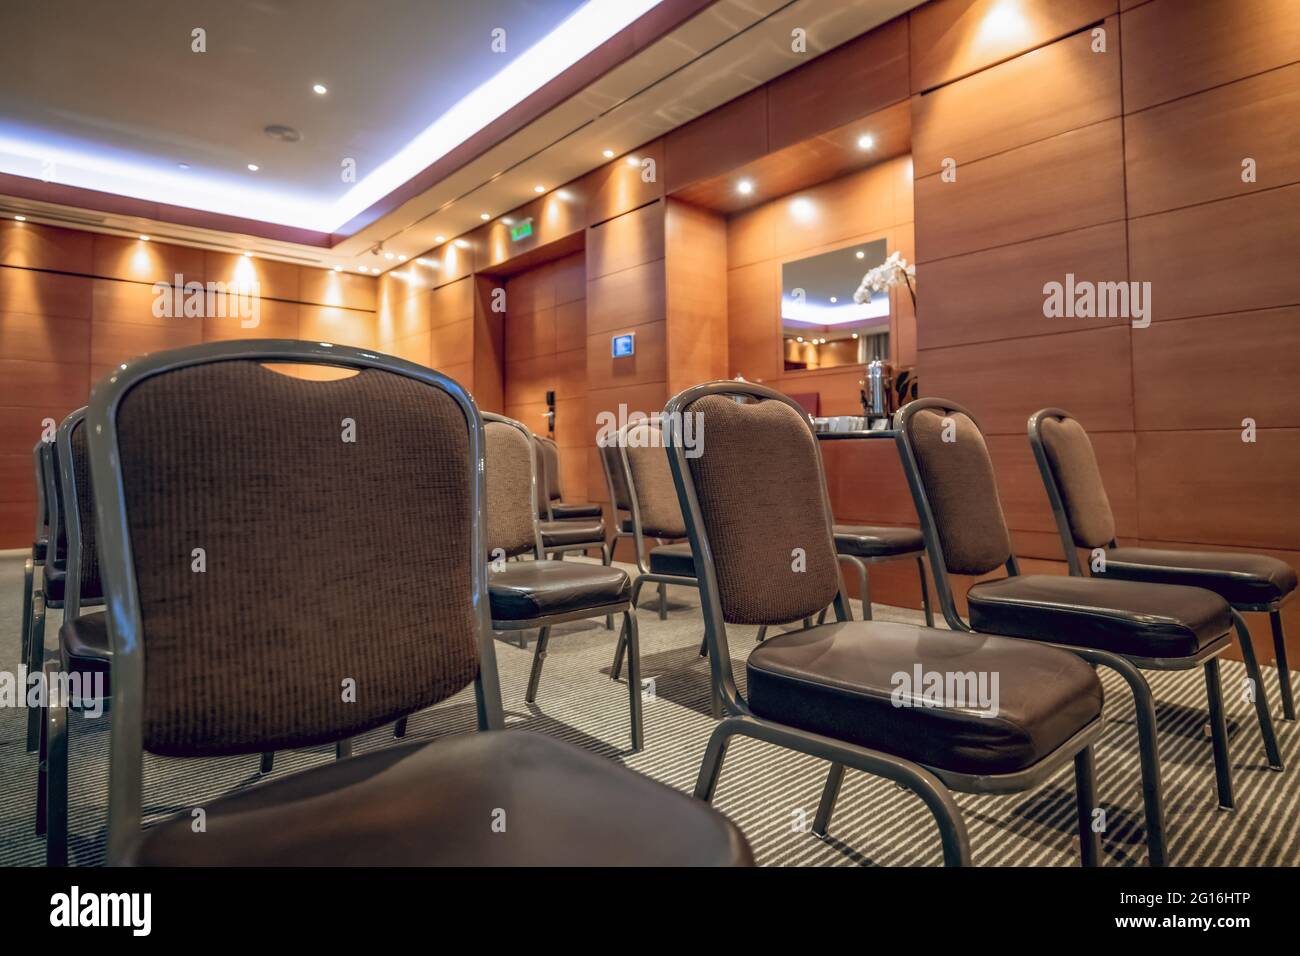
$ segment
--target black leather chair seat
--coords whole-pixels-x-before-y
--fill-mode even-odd
[[[604,542],[605,532],[603,521],[540,521],[539,527],[544,547],[589,544],[597,547]]]
[[[73,670],[84,671],[108,671],[111,665],[112,655],[105,612],[84,615],[72,621],[66,621],[60,626],[59,636],[64,656]]]
[[[1288,595],[1297,587],[1297,572],[1283,561],[1265,555],[1225,552],[1199,552],[1130,547],[1120,547],[1106,551],[1104,572],[1093,572],[1098,577],[1162,584],[1174,584],[1204,588],[1215,592],[1233,605],[1267,605]]]
[[[194,834],[189,811],[144,831],[133,850],[133,864],[163,866],[575,866],[748,866],[754,862],[745,838],[727,819],[704,803],[577,747],[543,735],[509,730],[460,734],[429,742],[392,746],[341,761],[333,761],[205,803],[207,833]],[[500,818],[504,832],[492,826]]]
[[[598,519],[602,518],[602,509],[599,504],[585,503],[565,503],[556,501],[551,503],[551,512],[555,520]]]
[[[899,756],[931,767],[960,773],[990,774],[1014,772],[1032,766],[1101,715],[1103,691],[1096,674],[1086,662],[1066,651],[1007,639],[893,623],[856,621],[833,623],[770,637],[750,654],[747,665],[749,705],[757,716]],[[965,706],[954,695],[939,699],[949,706],[921,706],[927,673],[970,676],[975,683],[983,674],[986,699],[993,704],[980,713],[978,684],[963,687]],[[921,687],[915,686],[918,666],[922,672]],[[909,690],[898,675],[905,675],[912,685]],[[915,706],[898,706],[901,699]]]
[[[901,555],[924,550],[924,541],[921,531],[912,528],[879,526],[851,526],[835,525],[833,530],[837,553],[867,559]]]
[[[62,603],[64,597],[67,577],[66,566],[63,562],[57,560],[44,566],[42,589],[46,605]]]
[[[655,574],[672,575],[695,578],[696,574],[692,552],[689,543],[679,543],[655,547],[649,551],[649,570]]]
[[[1229,608],[1221,597],[1205,589],[1080,577],[1025,575],[974,584],[967,594],[971,627],[979,632],[1028,638],[1149,658],[1188,658],[1229,631],[1232,625]]]
[[[491,616],[494,621],[520,621],[591,608],[595,609],[630,601],[631,583],[627,574],[619,568],[568,561],[548,561],[510,562],[502,570],[489,573],[489,589]]]

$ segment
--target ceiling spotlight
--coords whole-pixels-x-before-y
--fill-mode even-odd
[[[802,336],[797,336],[796,339],[797,342],[802,343],[804,340]]]
[[[856,259],[863,259],[865,256],[865,252],[860,250],[855,253]]]
[[[743,179],[738,182],[736,187],[738,192],[742,195],[750,195],[753,191],[754,187],[752,182],[747,179]]]
[[[486,221],[491,218],[490,214],[486,212],[482,212],[484,213],[480,213],[480,220]]]
[[[191,168],[190,164],[182,162],[177,163],[177,168],[183,171],[187,171]]]
[[[454,245],[458,248],[464,249],[469,247],[469,243],[467,240],[458,238],[459,239],[454,240]]]
[[[435,242],[439,243],[443,243],[447,240],[444,235],[435,235]]]
[[[14,217],[15,221],[22,222],[27,221],[27,217],[22,215],[15,215]]]
[[[325,95],[328,91],[324,85],[318,83],[314,84],[312,88],[315,93],[319,95]]]
[[[403,262],[407,261],[408,256],[402,255],[397,256],[399,262]]]
[[[359,272],[365,273],[369,272],[368,266],[363,265],[357,267]]]
[[[422,266],[431,267],[437,264],[431,260],[424,258],[416,258],[416,264]]]
[[[337,264],[336,263],[333,267],[333,271],[338,272],[342,271],[342,266]]]
[[[141,234],[138,238],[142,241],[150,241],[150,236],[145,234]]]
[[[834,304],[838,302],[837,297],[833,296],[831,296],[829,300],[832,304]]]
[[[868,134],[864,134],[858,138],[857,143],[858,148],[862,150],[870,150],[874,145],[874,138]]]
[[[244,252],[243,253],[243,257],[247,258],[251,258],[254,254],[250,251],[246,251]]]
[[[640,161],[637,157],[633,156],[627,156],[626,163],[631,166],[636,166],[640,165]]]
[[[859,338],[859,334],[855,332],[856,333],[852,333],[851,337],[853,340],[857,340]]]
[[[545,193],[546,187],[542,185],[537,185],[533,188],[535,193],[540,194]]]
[[[261,168],[256,164],[249,163],[251,164],[247,164],[247,169],[252,172],[256,172]]]
[[[388,260],[394,260],[394,254],[390,252],[384,252],[384,258]]]
[[[610,149],[605,149],[602,154],[604,158],[608,159],[612,159],[615,155],[614,151]]]

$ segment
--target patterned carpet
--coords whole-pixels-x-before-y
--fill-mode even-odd
[[[555,628],[536,706],[523,703],[532,652],[503,637],[496,643],[508,725],[557,736],[689,792],[714,722],[709,716],[707,663],[696,654],[703,631],[694,590],[670,588],[668,620],[659,621],[653,589],[646,589],[640,614],[644,678],[654,678],[654,697],[645,703],[646,749],[629,755],[626,687],[609,679],[615,636],[599,622],[579,622]],[[1268,771],[1251,704],[1238,692],[1245,674],[1239,663],[1225,662],[1223,677],[1238,809],[1223,813],[1217,806],[1210,741],[1205,733],[1203,678],[1199,671],[1148,674],[1155,690],[1166,791],[1167,831],[1171,865],[1295,866],[1300,863],[1300,726],[1281,722],[1275,671],[1265,668],[1286,773]],[[939,865],[942,856],[932,818],[917,798],[885,781],[849,773],[826,842],[807,833],[820,795],[826,763],[743,738],[730,748],[714,804],[745,831],[761,865]],[[1032,793],[1010,796],[955,796],[968,825],[976,865],[1077,866],[1072,765],[1068,766]],[[1103,848],[1105,866],[1136,866],[1146,862],[1133,708],[1127,686],[1103,669],[1108,726],[1097,748],[1098,793],[1108,813]],[[43,841],[32,833],[37,759],[24,750],[25,712],[0,708],[0,865],[37,865],[43,862]],[[109,721],[109,715],[96,720],[72,718],[70,856],[77,866],[103,862]],[[145,756],[145,810],[154,818],[259,782],[257,757],[185,761]],[[22,583],[22,559],[0,554],[0,670],[16,671]],[[475,723],[471,691],[410,719],[411,738],[470,731]],[[332,747],[276,755],[275,775],[290,773],[332,758]],[[744,657],[753,646],[754,628],[733,628],[731,639],[735,670],[743,691]],[[920,623],[919,612],[876,605],[875,618]],[[392,740],[390,731],[378,730],[356,741],[358,751],[383,746]],[[56,633],[59,612],[49,613],[48,635]]]

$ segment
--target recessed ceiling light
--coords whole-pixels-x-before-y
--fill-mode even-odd
[[[626,163],[631,166],[636,166],[640,164],[640,160],[634,156],[627,156]]]
[[[399,262],[403,262],[407,261],[407,256],[403,255],[399,255],[398,260]]]
[[[342,266],[337,264],[336,263],[333,267],[333,271],[338,272],[342,271]]]
[[[261,168],[256,164],[249,163],[251,164],[247,164],[247,169],[252,172],[256,172]]]
[[[25,222],[27,219],[27,217],[22,215],[15,215],[14,219],[19,222]]]
[[[368,266],[363,265],[357,267],[359,272],[365,273],[369,272]]]
[[[754,187],[752,182],[747,179],[743,179],[738,182],[736,187],[738,192],[743,195],[748,195],[752,193]]]
[[[324,85],[318,83],[314,84],[312,88],[315,93],[319,95],[325,95],[328,91]]]
[[[470,245],[467,240],[457,238],[454,242],[454,245],[459,248],[466,248]]]
[[[486,221],[491,218],[490,214],[486,212],[482,212],[484,213],[480,213],[480,220]]]
[[[833,296],[831,296],[829,300],[832,304],[836,304],[838,300],[837,297]]]
[[[609,159],[613,158],[615,155],[614,151],[610,149],[605,149],[602,154],[604,158]]]
[[[501,222],[506,225],[509,226],[514,224],[514,219],[510,217],[502,217]]]
[[[802,343],[804,340],[802,336],[797,336],[796,339],[797,342]]]
[[[242,255],[246,258],[251,258],[254,254],[250,251],[245,251]]]
[[[546,191],[546,187],[542,185],[536,185],[534,188],[534,192],[538,194],[542,194]]]
[[[868,134],[864,134],[858,138],[857,143],[858,148],[862,150],[870,150],[874,145],[874,138]]]
[[[445,235],[435,235],[435,242],[442,243],[446,241]]]
[[[865,256],[865,252],[860,250],[855,253],[856,259],[863,259]]]
[[[422,257],[415,260],[417,265],[429,267],[433,266],[436,264],[431,260]]]
[[[852,339],[856,340],[860,337],[858,333],[852,333]]]
[[[145,234],[141,234],[138,238],[142,241],[150,241],[150,236]]]
[[[394,260],[394,254],[390,252],[384,252],[384,258],[388,260]]]

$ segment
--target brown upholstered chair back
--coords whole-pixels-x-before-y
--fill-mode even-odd
[[[485,440],[485,462],[488,553],[493,560],[501,556],[509,557],[534,550],[536,542],[536,528],[532,505],[533,483],[533,451],[528,433],[508,422],[487,420],[484,424]]]
[[[636,496],[643,534],[652,538],[678,539],[686,537],[685,523],[675,489],[661,430],[657,422],[642,420],[628,425],[620,434]]]
[[[86,438],[85,417],[75,423],[70,435],[71,461],[75,483],[79,541],[79,593],[83,599],[103,595],[96,541],[97,537],[95,505]]]
[[[1059,492],[1074,544],[1089,549],[1108,546],[1115,538],[1115,523],[1104,484],[1090,439],[1081,425],[1074,418],[1045,415],[1039,419],[1039,434],[1046,457]]]
[[[466,687],[479,673],[479,619],[474,603],[477,546],[470,467],[472,424],[456,399],[439,387],[375,367],[329,382],[283,376],[250,359],[187,365],[144,377],[120,397],[115,418],[123,505],[137,585],[143,667],[142,740],[151,752],[179,756],[248,753],[297,748],[353,736],[443,700]],[[344,420],[352,420],[354,441],[345,441]]]
[[[539,481],[544,479],[544,490],[549,500],[554,501],[560,500],[562,496],[561,489],[558,446],[554,440],[546,437],[537,436],[537,441],[541,454],[538,465],[543,469],[539,473]]]
[[[1011,556],[1011,544],[987,447],[977,424],[963,411],[941,407],[922,407],[908,417],[906,406],[899,414],[919,470],[919,477],[929,502],[947,571],[954,574],[980,575],[1002,566]]]
[[[618,510],[631,511],[631,503],[626,476],[619,446],[619,437],[617,433],[609,435],[604,441],[597,443],[609,480],[613,497],[612,507]]]
[[[830,511],[817,442],[805,417],[783,402],[773,399],[741,404],[724,395],[703,395],[681,411],[698,416],[702,455],[687,460],[712,554],[723,620],[727,623],[769,625],[788,623],[816,613],[836,599],[840,582]]]

